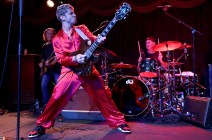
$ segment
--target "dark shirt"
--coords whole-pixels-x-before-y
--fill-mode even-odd
[[[153,59],[158,60],[158,58],[159,52],[156,52],[153,54],[146,53],[145,56],[145,58],[149,58]]]

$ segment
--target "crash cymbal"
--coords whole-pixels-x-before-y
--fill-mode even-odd
[[[191,48],[193,46],[190,44],[185,44],[185,43],[178,48],[178,49]]]
[[[158,44],[154,46],[153,45],[153,50],[158,51],[169,51],[174,50],[178,48],[182,45],[182,43],[177,41],[165,41],[167,42],[163,42]]]
[[[169,64],[173,66],[180,65],[184,64],[185,63],[177,62],[170,62]]]
[[[109,65],[111,68],[136,68],[138,66],[129,64],[117,63],[113,63]]]
[[[112,51],[103,47],[98,47],[95,52],[102,56],[102,57],[106,57],[108,59],[113,59],[118,58],[117,54],[116,54]]]

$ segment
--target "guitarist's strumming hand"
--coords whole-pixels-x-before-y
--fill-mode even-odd
[[[74,56],[73,57],[73,61],[78,63],[81,64],[85,63],[86,57],[87,56],[82,54],[78,54]]]
[[[47,60],[46,59],[45,66],[49,68],[50,67],[54,66],[57,62],[57,58],[58,57],[54,56],[52,57]]]

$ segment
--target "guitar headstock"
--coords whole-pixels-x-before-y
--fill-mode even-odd
[[[120,20],[124,18],[126,17],[124,16],[128,15],[126,14],[130,12],[132,8],[130,6],[128,3],[124,2],[120,8],[119,7],[119,11],[118,9],[115,14],[115,18],[116,20]]]

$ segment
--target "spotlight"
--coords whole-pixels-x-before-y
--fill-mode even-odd
[[[46,2],[49,7],[54,7],[54,2],[51,0],[47,0],[47,2]]]
[[[59,1],[59,4],[63,4],[63,1]]]

